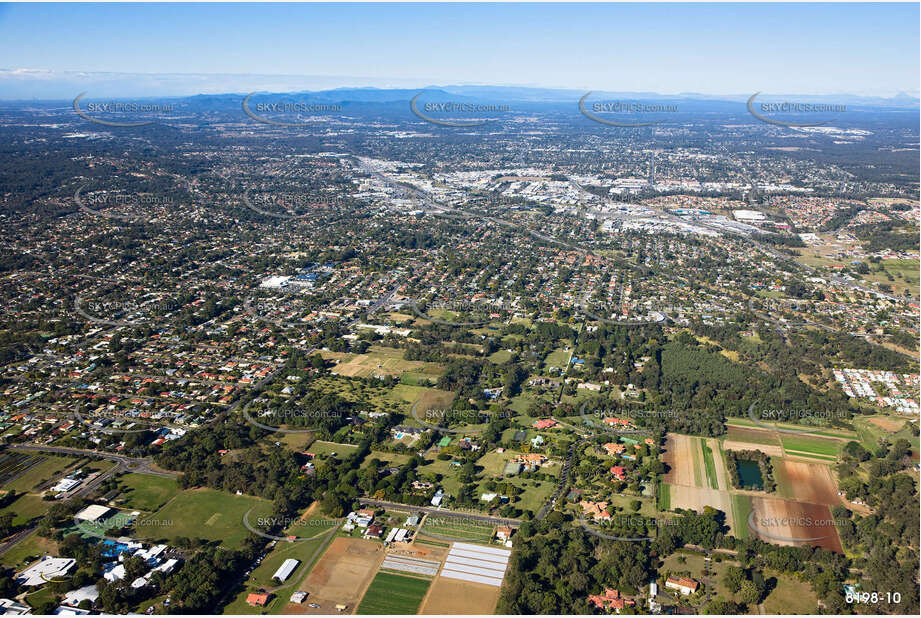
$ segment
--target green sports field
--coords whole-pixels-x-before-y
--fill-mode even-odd
[[[250,532],[243,524],[243,516],[252,509],[249,515],[250,524],[255,528],[258,517],[272,517],[272,502],[263,499],[244,495],[237,495],[209,489],[183,490],[152,515],[141,518],[135,526],[138,537],[165,541],[171,544],[177,537],[196,538],[220,542],[224,547],[237,549]]]
[[[398,615],[415,614],[430,585],[430,580],[380,572],[374,578],[357,609],[356,614],[371,615]]]
[[[119,482],[120,491],[119,498],[124,500],[121,505],[134,509],[151,512],[161,507],[178,493],[178,486],[176,480],[172,478],[146,474],[132,473],[120,477]]]

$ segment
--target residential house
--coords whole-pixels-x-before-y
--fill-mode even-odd
[[[635,606],[635,601],[624,597],[615,589],[606,589],[604,595],[589,595],[588,600],[598,608],[607,611],[614,610],[618,613],[627,606]]]
[[[667,577],[665,584],[666,589],[671,589],[678,590],[681,594],[688,595],[692,594],[698,590],[699,586],[699,582],[691,578],[683,577]]]

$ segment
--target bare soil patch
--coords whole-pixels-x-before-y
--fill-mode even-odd
[[[420,610],[419,614],[493,614],[499,599],[501,588],[490,585],[438,577],[430,588]]]
[[[843,554],[843,549],[828,506],[775,498],[751,497],[752,513],[751,520],[754,526],[749,526],[749,533],[759,537],[769,543],[793,546],[806,545],[819,546]]]
[[[297,588],[309,593],[304,604],[289,604],[282,613],[287,614],[336,614],[335,604],[347,604],[347,613],[353,613],[378,569],[385,556],[382,544],[373,541],[340,537],[335,539],[322,557]],[[309,608],[306,603],[318,603],[321,608]]]

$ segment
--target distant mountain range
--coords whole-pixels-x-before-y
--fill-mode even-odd
[[[424,90],[426,100],[465,102],[523,104],[572,104],[586,94],[585,90],[513,86],[463,85],[433,85],[412,88],[411,83],[422,84],[420,80],[385,80],[378,78],[350,78],[334,76],[148,74],[62,72],[0,69],[0,101],[72,101],[79,93],[88,92],[84,100],[143,99],[186,101],[193,107],[236,101],[253,90],[289,100],[344,104],[376,104],[405,103]],[[903,93],[890,97],[843,94],[824,95],[763,93],[758,101],[792,101],[837,104],[850,106],[918,109],[921,105],[920,98]],[[663,94],[652,92],[605,91],[592,91],[591,101],[612,100],[692,102],[717,102],[736,103],[746,101],[753,93],[723,94],[691,93]],[[368,87],[333,87],[344,82],[364,83]],[[211,92],[219,94],[183,95],[189,92]]]

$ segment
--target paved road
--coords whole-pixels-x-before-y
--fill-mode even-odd
[[[116,465],[109,469],[98,474],[95,478],[85,483],[72,493],[71,498],[82,497],[92,492],[105,481],[112,476],[125,471],[125,466],[124,462],[118,461]],[[0,546],[0,556],[6,553],[33,533],[37,528],[37,526],[31,526],[18,532]],[[79,449],[70,449],[68,450],[79,451]],[[22,450],[32,450],[29,447]]]
[[[174,478],[180,473],[152,468],[153,460],[149,458],[135,458],[118,454],[92,450],[36,444],[17,444],[9,447],[13,451],[35,451],[68,455],[95,457],[115,461],[122,467],[133,472],[140,472],[153,475]]]
[[[372,499],[366,498],[359,498],[359,503],[363,505],[396,510],[418,512],[426,513],[432,515],[438,515],[461,518],[499,525],[504,525],[512,527],[516,527],[520,525],[522,520],[514,518],[504,518],[465,512],[456,511],[428,506],[418,506]]]

